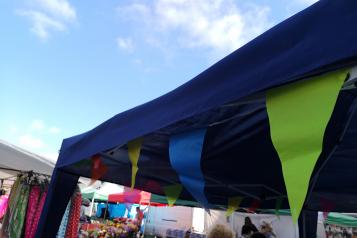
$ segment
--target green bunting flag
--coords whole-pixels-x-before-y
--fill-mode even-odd
[[[164,191],[166,195],[167,201],[169,206],[173,206],[179,197],[181,193],[183,188],[182,185],[178,184],[174,184],[176,185],[171,185],[164,187]]]
[[[280,219],[280,211],[279,211],[281,207],[283,200],[283,198],[278,198],[276,201],[275,212],[276,216]]]
[[[232,197],[228,199],[228,207],[226,212],[226,216],[228,217],[232,215],[239,207],[239,206],[243,199],[242,197]]]
[[[140,152],[142,143],[142,138],[139,138],[128,142],[128,153],[130,161],[132,165],[132,171],[131,186],[132,190],[134,188],[135,184],[136,175],[138,170],[138,161],[140,156]]]
[[[345,69],[318,76],[308,80],[304,80],[269,90],[267,93],[266,104],[270,126],[271,138],[274,146],[280,158],[292,216],[294,222],[296,222],[302,209],[307,192],[311,175],[318,158],[322,150],[324,132],[333,111],[339,92],[346,77],[348,70]]]

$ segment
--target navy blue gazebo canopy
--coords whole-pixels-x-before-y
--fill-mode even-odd
[[[87,162],[95,155],[100,155],[104,164],[109,167],[102,180],[130,186],[131,172],[131,165],[128,155],[127,142],[140,137],[143,139],[136,180],[136,188],[157,194],[164,195],[162,187],[179,182],[179,178],[169,161],[169,137],[178,133],[200,128],[208,128],[202,151],[201,166],[205,181],[205,195],[212,206],[226,206],[228,197],[240,195],[245,198],[240,206],[249,207],[254,200],[259,200],[261,208],[274,209],[276,197],[286,197],[286,191],[280,162],[271,140],[265,100],[265,90],[338,69],[357,65],[357,0],[322,0],[274,27],[226,57],[185,84],[167,94],[147,103],[117,115],[88,132],[64,140],[52,178],[48,194],[37,232],[37,237],[55,237],[66,206],[76,186],[79,176],[91,177],[91,165]],[[321,197],[327,198],[334,203],[334,211],[347,212],[357,212],[357,140],[356,89],[340,91],[334,111],[325,132],[323,150],[315,167],[302,215],[322,210],[320,202]],[[184,189],[179,199],[194,200],[190,193]],[[288,200],[284,199],[281,208],[289,208]]]

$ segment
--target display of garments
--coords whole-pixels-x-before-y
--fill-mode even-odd
[[[38,186],[32,186],[29,196],[28,204],[27,209],[26,221],[25,228],[25,238],[29,238],[30,237],[32,225],[34,221],[34,218],[37,208],[39,202],[41,190],[40,192],[40,186],[36,185]]]
[[[13,221],[14,222],[16,211],[21,199],[21,191],[23,191],[25,187],[25,184],[24,184],[22,179],[20,178],[19,177],[19,182],[15,188],[15,189],[12,194],[11,198],[9,202],[9,206],[6,215],[6,219],[3,225],[3,227],[5,234],[9,235],[10,229],[12,228],[10,227],[14,225]]]
[[[9,197],[8,205],[8,209],[7,209],[3,219],[1,233],[3,235],[8,234],[8,229],[9,223],[13,209],[14,209],[14,204],[16,204],[19,186],[21,186],[21,179],[22,178],[18,177],[13,186]]]
[[[28,201],[28,198],[30,187],[28,184],[24,184],[22,190],[21,188],[19,199],[14,211],[14,214],[9,224],[9,233],[11,238],[20,238],[22,234],[22,230],[24,223]]]
[[[3,199],[7,199],[7,207],[6,212],[3,218],[0,237],[13,238],[34,238],[45,201],[47,193],[48,180],[46,176],[31,172],[20,174],[12,187],[10,195]],[[0,208],[4,207],[2,201],[3,197],[0,197]]]
[[[4,195],[0,196],[0,218],[1,220],[4,216],[5,215],[8,204],[8,195]]]
[[[45,201],[47,193],[47,188],[45,191],[41,193],[39,201],[36,208],[35,213],[33,217],[33,221],[30,228],[28,235],[29,236],[25,236],[25,238],[34,238],[36,233],[38,224],[40,219],[41,214]]]
[[[56,238],[64,238],[65,236],[67,226],[68,222],[69,216],[71,205],[71,200],[68,204],[64,214],[62,218],[61,222]]]
[[[65,238],[77,238],[78,236],[79,222],[80,216],[80,212],[82,201],[82,197],[80,192],[76,192],[72,198],[71,205],[71,206],[67,228],[65,235]]]

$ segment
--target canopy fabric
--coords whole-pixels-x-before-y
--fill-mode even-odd
[[[108,201],[108,195],[104,194],[101,194],[95,191],[85,191],[87,192],[82,192],[82,198],[88,199],[90,200],[94,199],[95,200],[104,201]]]
[[[108,183],[103,183],[99,188],[99,189],[96,188],[91,186],[81,189],[82,198],[86,198],[90,200],[95,199],[93,200],[108,201],[108,198],[109,194],[115,193],[119,193],[123,191],[124,189],[124,187],[119,185]]]
[[[55,166],[53,162],[43,157],[25,150],[19,147],[2,140],[0,140],[0,168],[8,168],[6,169],[0,170],[0,179],[8,178],[17,174],[21,171],[32,171],[48,175],[51,175],[53,170]]]
[[[249,207],[257,204],[263,209],[275,209],[277,198],[284,198],[280,209],[290,208],[286,198],[286,190],[279,158],[271,140],[269,123],[265,101],[265,92],[269,89],[300,80],[338,69],[350,67],[357,63],[357,31],[354,31],[357,14],[357,0],[338,1],[330,0],[321,0],[310,7],[279,24],[223,59],[190,81],[173,91],[152,101],[117,115],[88,132],[64,140],[56,166],[56,176],[52,179],[50,188],[36,237],[55,237],[62,213],[69,199],[69,195],[63,194],[62,180],[75,181],[80,176],[91,177],[91,156],[100,155],[108,170],[101,179],[127,186],[131,185],[132,166],[128,156],[128,142],[141,137],[143,141],[137,165],[139,169],[136,176],[135,188],[164,196],[163,187],[180,183],[179,177],[171,165],[169,157],[169,141],[171,136],[196,129],[207,128],[203,145],[200,165],[204,181],[204,194],[211,207],[226,205],[229,197],[243,196],[241,207]],[[354,112],[357,105],[356,88],[340,91],[332,116],[324,133],[323,148],[314,170],[304,206],[304,220],[314,220],[317,216],[316,211],[324,210],[320,202],[322,198],[330,200],[334,205],[334,211],[349,212],[357,211],[354,201],[357,197],[355,186],[357,162],[356,157],[357,116]],[[195,201],[191,194],[184,188],[179,199]],[[160,186],[151,186],[154,182]],[[50,218],[52,223],[46,223]]]
[[[136,204],[140,204],[145,205],[150,204],[151,195],[152,194],[147,192],[134,189],[132,190],[128,190],[121,193],[114,194],[110,194],[108,197],[108,201],[110,202],[127,203]]]
[[[325,219],[325,223],[348,227],[357,227],[357,218],[355,217],[339,213],[338,213],[333,212],[329,213],[326,220]]]
[[[154,194],[151,194],[151,198],[150,203],[153,204],[168,204],[167,197]],[[177,201],[176,199],[175,205],[180,206],[198,207],[202,206],[198,203],[198,202],[186,200],[178,199]]]

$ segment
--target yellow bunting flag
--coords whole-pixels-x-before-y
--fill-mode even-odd
[[[164,191],[166,195],[168,203],[169,206],[173,206],[179,197],[181,193],[183,188],[182,185],[178,184],[174,184],[176,185],[172,185],[164,187]]]
[[[307,194],[310,178],[318,158],[322,150],[323,140],[325,130],[334,108],[338,95],[343,83],[349,71],[345,69],[314,77],[308,80],[303,80],[272,89],[267,92],[266,105],[269,119],[271,136],[272,141],[281,161],[284,179],[287,191],[293,221],[297,222]]]
[[[128,142],[128,152],[129,158],[131,162],[132,166],[132,171],[131,186],[132,190],[134,188],[135,184],[136,175],[138,170],[138,161],[139,159],[142,142],[142,138],[139,138]]]
[[[232,215],[239,207],[239,206],[243,199],[242,197],[232,197],[228,199],[228,207],[226,212],[226,216],[228,217]]]

